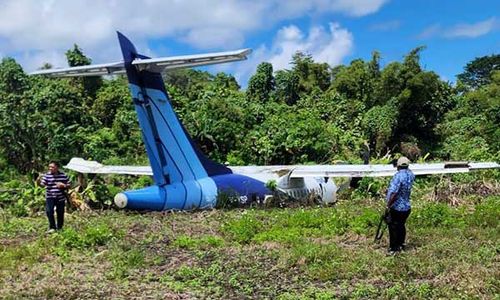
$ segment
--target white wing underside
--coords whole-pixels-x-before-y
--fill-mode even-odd
[[[251,176],[260,175],[271,175],[280,177],[288,174],[292,178],[315,177],[378,177],[391,176],[395,174],[396,168],[391,165],[374,164],[370,165],[309,165],[245,166],[229,167],[234,173]],[[81,158],[72,158],[65,168],[81,173],[104,174],[152,175],[152,169],[148,166],[121,166],[103,165],[95,161],[88,161]],[[411,164],[410,169],[417,175],[425,175],[455,173],[461,173],[483,169],[493,169],[500,168],[500,164],[493,162],[482,162],[478,163],[458,162],[450,162],[446,163],[435,163]]]
[[[167,57],[146,59],[136,59],[131,63],[140,71],[146,71],[162,73],[162,72],[175,69],[193,67],[245,60],[250,53],[252,49],[242,49],[240,50],[203,54]],[[119,60],[118,62],[66,68],[41,70],[30,73],[30,75],[45,75],[55,77],[95,76],[124,74],[126,72],[124,62]]]

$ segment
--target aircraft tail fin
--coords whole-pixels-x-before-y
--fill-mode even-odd
[[[142,131],[144,140],[156,183],[160,185],[181,181],[194,180],[209,176],[231,173],[230,169],[209,159],[199,150],[182,125],[172,107],[167,94],[161,74],[157,69],[150,67],[138,68],[133,62],[139,60],[152,60],[142,55],[138,54],[130,41],[122,33],[118,34],[124,60],[124,65],[129,82],[129,86]],[[194,60],[194,55],[189,57]]]

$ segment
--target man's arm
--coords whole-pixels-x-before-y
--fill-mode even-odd
[[[71,186],[70,185],[69,183],[57,182],[56,184],[59,189],[67,189]]]
[[[393,193],[392,192],[387,203],[387,207],[390,208],[391,208],[394,203],[396,200],[397,196],[397,192]]]
[[[397,175],[395,175],[392,179],[389,186],[387,194],[387,208],[391,208],[394,203],[396,200],[400,185],[400,181]]]
[[[43,174],[39,176],[38,177],[36,181],[36,182],[39,186],[44,187],[46,186],[46,182],[45,175]]]
[[[71,186],[69,179],[67,175],[65,175],[65,177],[61,182],[57,182],[56,184],[59,189],[69,189]]]

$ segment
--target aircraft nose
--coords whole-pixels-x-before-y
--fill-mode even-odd
[[[121,208],[125,208],[127,205],[128,201],[128,197],[123,193],[119,193],[115,195],[114,200],[115,203],[117,207]]]

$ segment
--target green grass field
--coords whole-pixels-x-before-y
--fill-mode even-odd
[[[273,209],[221,210],[167,213],[140,213],[109,210],[89,213],[75,212],[67,215],[65,231],[47,236],[45,216],[16,218],[0,210],[0,297],[7,299],[35,298],[76,299],[120,298],[187,299],[207,298],[218,299],[236,298],[303,299],[426,299],[431,298],[498,299],[500,292],[500,244],[499,240],[500,196],[491,196],[456,208],[443,204],[415,200],[408,226],[409,250],[394,257],[386,257],[387,231],[380,243],[374,243],[373,238],[382,205],[373,201],[344,201],[333,207],[316,207]]]

